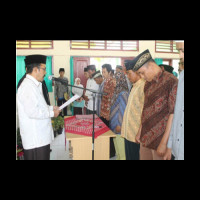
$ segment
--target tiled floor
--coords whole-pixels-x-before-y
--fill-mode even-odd
[[[51,144],[52,153],[51,151],[50,156],[50,160],[71,160],[73,159],[69,158],[69,143],[70,142],[66,141],[66,152],[65,149],[65,141],[64,128],[62,134],[58,135],[54,138],[54,140]],[[109,160],[116,160],[116,157],[113,157]]]
[[[73,159],[69,158],[69,151],[68,146],[69,148],[69,143],[67,140],[66,145],[66,152],[65,149],[65,141],[64,128],[62,134],[58,135],[54,138],[54,140],[51,144],[51,148],[52,150],[50,154],[50,160],[71,160]]]

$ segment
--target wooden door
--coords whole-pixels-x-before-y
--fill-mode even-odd
[[[73,58],[74,64],[73,68],[74,70],[74,82],[77,77],[81,79],[81,84],[85,87],[86,87],[86,83],[87,81],[85,77],[84,76],[84,68],[88,66],[90,63],[90,58],[88,57],[75,57]]]

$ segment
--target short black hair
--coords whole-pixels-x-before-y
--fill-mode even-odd
[[[96,71],[96,66],[94,65],[88,65],[87,67],[87,71],[88,70]]]
[[[106,68],[108,72],[108,73],[112,71],[112,68],[110,64],[105,64],[101,66],[103,67],[101,68]]]
[[[84,72],[88,72],[87,66],[85,69],[84,67]]]
[[[34,67],[38,67],[36,68],[40,69],[41,63],[33,63],[35,64],[30,64],[26,65],[27,70],[26,73],[28,74],[32,73]]]
[[[59,71],[59,73],[63,71],[64,73],[65,71],[65,69],[64,68],[60,68]]]

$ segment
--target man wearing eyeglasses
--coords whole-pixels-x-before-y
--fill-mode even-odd
[[[26,77],[21,84],[18,89],[17,94],[17,105],[18,109],[19,121],[20,133],[24,150],[24,160],[50,160],[50,143],[53,141],[54,137],[51,121],[51,117],[57,117],[60,112],[58,107],[54,106],[49,106],[45,100],[42,89],[42,83],[46,74],[46,56],[40,55],[31,55],[25,57],[25,63],[27,68],[27,72]]]

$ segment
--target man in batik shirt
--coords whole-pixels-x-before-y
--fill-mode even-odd
[[[140,160],[162,160],[166,152],[167,148],[167,144],[169,136],[173,118],[175,103],[176,99],[177,87],[178,79],[172,74],[168,72],[161,69],[155,62],[152,58],[150,53],[148,49],[147,49],[136,57],[133,61],[134,65],[134,71],[137,71],[146,81],[144,88],[144,94],[145,98],[144,101],[144,105],[141,120],[141,126],[136,138],[140,143]]]

